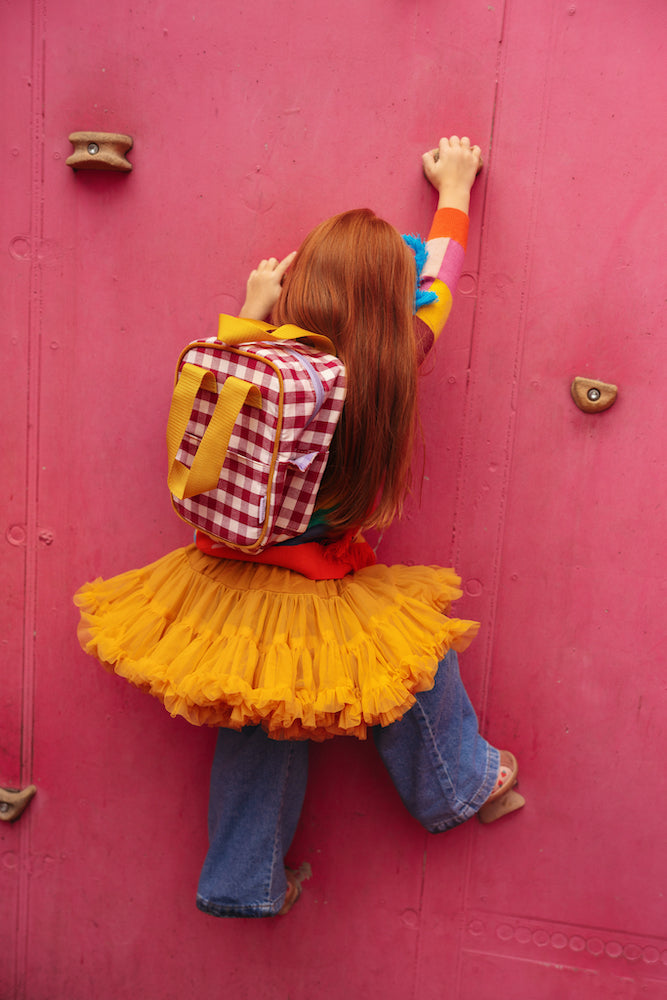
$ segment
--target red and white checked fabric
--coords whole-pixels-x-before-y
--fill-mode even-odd
[[[193,343],[180,355],[179,372],[187,362],[214,373],[219,391],[226,378],[233,375],[258,387],[262,397],[262,409],[244,404],[235,423],[217,488],[184,500],[171,495],[174,508],[182,519],[214,538],[242,550],[258,552],[271,545],[304,532],[314,511],[319,486],[327,463],[329,446],[345,400],[345,370],[341,360],[300,341],[254,343],[232,348],[214,337]],[[200,388],[176,459],[189,468],[215,408],[218,393]]]

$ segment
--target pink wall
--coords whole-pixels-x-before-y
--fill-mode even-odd
[[[0,786],[38,785],[37,796],[19,823],[0,825],[0,996],[18,1000],[154,1000],[220,992],[236,998],[401,997],[477,999],[667,997],[663,778],[666,696],[660,657],[665,637],[664,526],[665,463],[664,230],[664,3],[660,0],[505,1],[347,0],[326,8],[296,0],[247,6],[135,2],[102,8],[76,0],[17,2],[0,4],[4,202],[1,226],[4,392],[0,397],[6,456],[0,501],[4,528]],[[473,196],[471,244],[452,319],[422,392],[427,459],[421,497],[381,543],[385,560],[455,563],[465,582],[459,613],[484,623],[461,668],[489,739],[518,752],[527,804],[522,813],[487,829],[473,822],[442,837],[429,836],[404,812],[370,745],[344,740],[313,748],[310,787],[291,860],[313,866],[301,902],[284,921],[215,921],[194,910],[194,889],[206,846],[207,783],[214,733],[191,727],[89,661],[77,648],[71,594],[83,580],[149,561],[188,539],[171,510],[165,485],[164,426],[176,353],[191,336],[215,331],[218,312],[238,309],[246,275],[262,255],[287,253],[319,218],[365,203],[408,232],[427,227],[434,200],[418,169],[420,153],[442,134],[467,131],[486,150],[486,167]],[[87,128],[134,135],[132,175],[74,174],[66,164],[69,132]],[[579,374],[619,385],[618,403],[604,414],[584,415],[571,400],[568,385]]]

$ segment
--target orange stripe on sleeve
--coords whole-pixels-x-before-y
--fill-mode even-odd
[[[469,218],[467,214],[459,209],[449,208],[437,209],[427,240],[441,237],[453,239],[466,250],[469,225]]]

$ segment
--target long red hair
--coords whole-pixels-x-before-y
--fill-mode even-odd
[[[410,467],[417,416],[417,370],[413,318],[415,283],[415,260],[396,229],[367,209],[359,209],[327,219],[307,236],[284,280],[281,296],[273,314],[275,323],[292,323],[330,338],[346,367],[347,391],[343,413],[331,445],[329,458],[318,498],[318,508],[327,510],[329,524],[342,530],[352,527],[386,527],[400,512],[410,485]]]

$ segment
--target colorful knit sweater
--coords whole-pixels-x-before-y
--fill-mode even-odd
[[[468,215],[461,210],[450,208],[441,208],[436,213],[426,243],[427,257],[419,283],[420,290],[435,293],[435,300],[419,308],[416,315],[416,333],[420,347],[421,362],[442,332],[451,310],[454,291],[460,276],[466,249],[469,224]]]

